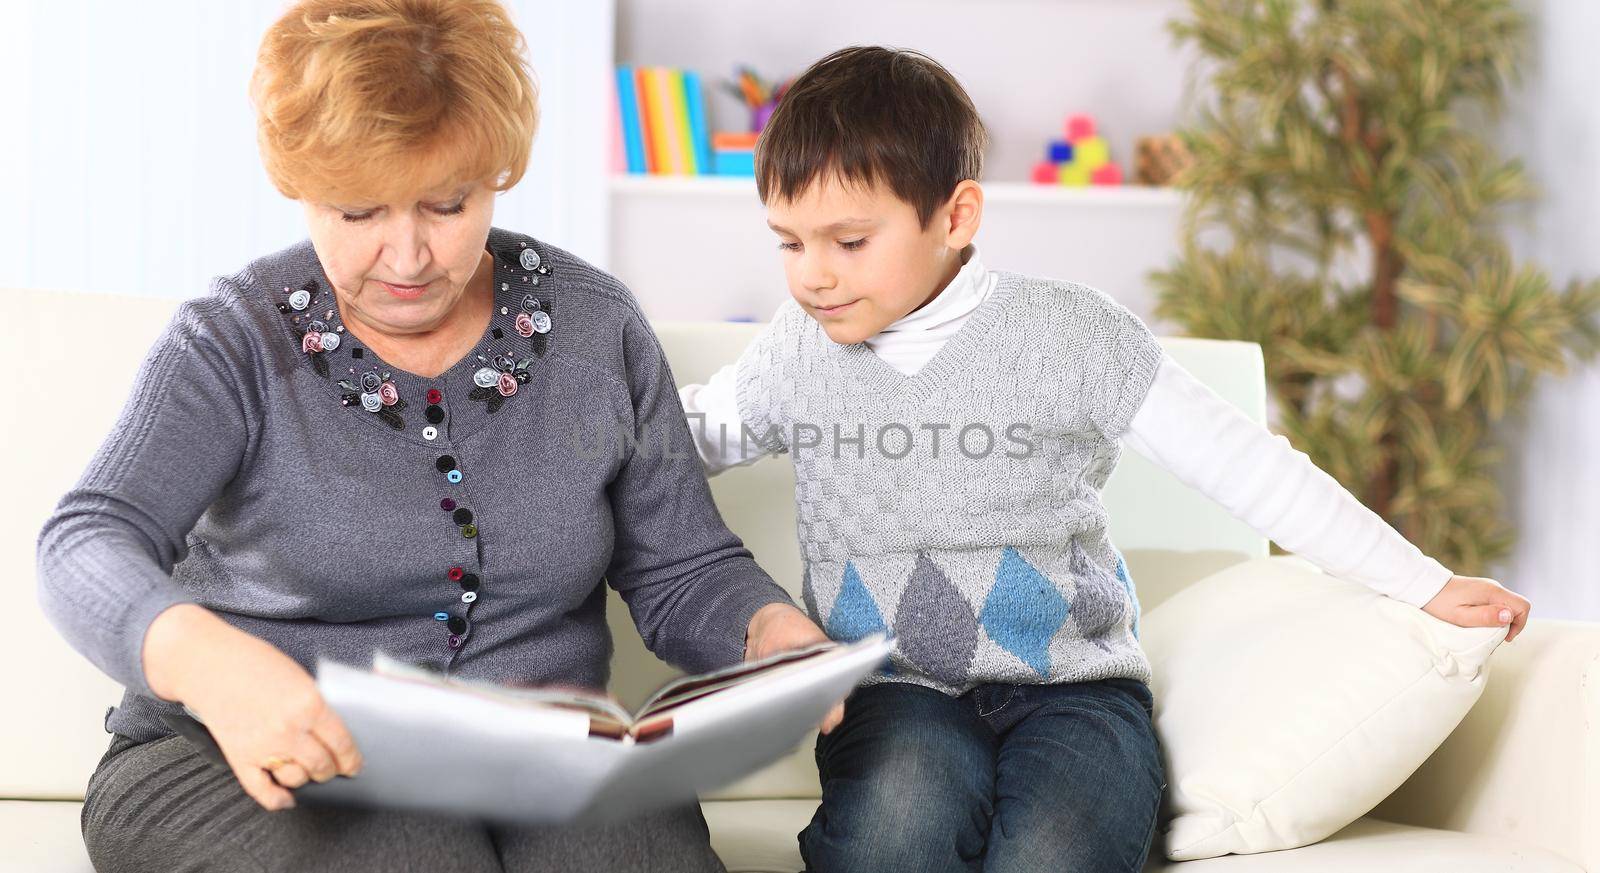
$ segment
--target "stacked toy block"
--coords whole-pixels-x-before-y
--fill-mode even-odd
[[[1109,147],[1105,139],[1098,134],[1095,119],[1090,115],[1077,114],[1067,117],[1065,124],[1065,138],[1051,141],[1047,147],[1047,158],[1035,165],[1032,175],[1034,183],[1080,187],[1089,186],[1114,186],[1123,184],[1122,168],[1110,160]]]

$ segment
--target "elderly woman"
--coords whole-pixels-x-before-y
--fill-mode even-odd
[[[310,238],[214,281],[210,294],[184,303],[145,361],[116,428],[40,533],[38,557],[42,604],[70,642],[128,690],[105,723],[114,738],[88,784],[82,826],[98,870],[721,870],[694,805],[604,828],[502,827],[397,812],[294,805],[288,788],[360,772],[361,753],[307,671],[318,656],[361,664],[377,650],[463,678],[604,687],[610,654],[604,582],[619,590],[650,649],[668,661],[698,671],[825,639],[725,527],[711,500],[662,351],[631,294],[617,280],[561,249],[491,224],[495,196],[523,176],[537,120],[536,96],[517,31],[494,0],[309,0],[290,9],[265,35],[252,85],[264,163],[276,187],[303,204]],[[160,719],[185,704],[214,734],[233,772],[210,767]]]

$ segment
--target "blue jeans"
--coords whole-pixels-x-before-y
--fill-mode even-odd
[[[956,698],[907,682],[861,686],[847,699],[845,719],[831,734],[820,736],[816,749],[823,799],[811,823],[799,835],[801,854],[810,873],[849,871],[954,871],[1096,873],[1135,873],[1143,868],[1153,835],[1166,778],[1152,721],[1153,698],[1146,683],[1122,678],[1058,685],[984,685]]]

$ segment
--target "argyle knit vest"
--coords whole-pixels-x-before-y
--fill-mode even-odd
[[[889,665],[868,682],[908,681],[957,695],[983,683],[1063,683],[1121,676],[1148,682],[1151,668],[1137,640],[1138,600],[1121,557],[1109,539],[1101,491],[1119,457],[1118,437],[1128,429],[1152,382],[1163,351],[1142,321],[1100,291],[1086,286],[1001,272],[994,292],[922,370],[906,377],[862,344],[837,344],[793,301],[787,302],[737,363],[737,395],[745,439],[791,457],[795,466],[798,537],[804,566],[803,598],[810,615],[834,639],[853,639],[885,629],[899,642]]]

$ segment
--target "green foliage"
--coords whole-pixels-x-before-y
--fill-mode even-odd
[[[1190,0],[1186,16],[1170,25],[1177,40],[1198,50],[1198,71],[1213,98],[1182,134],[1196,161],[1177,183],[1189,193],[1183,257],[1153,278],[1160,292],[1158,313],[1195,335],[1255,341],[1263,346],[1281,428],[1299,448],[1425,551],[1463,573],[1481,573],[1514,542],[1495,479],[1502,456],[1491,425],[1516,411],[1536,378],[1600,351],[1600,280],[1574,283],[1559,292],[1538,268],[1514,263],[1495,222],[1501,207],[1532,195],[1520,162],[1502,159],[1473,129],[1494,116],[1515,76],[1526,25],[1509,0]]]

